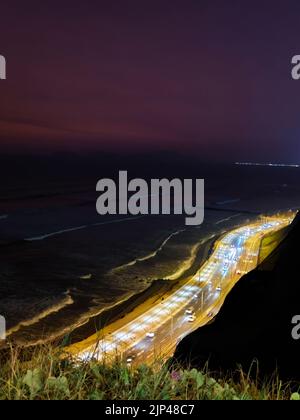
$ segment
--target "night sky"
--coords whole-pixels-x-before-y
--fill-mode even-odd
[[[300,53],[300,0],[239,1],[227,0],[144,1],[127,0],[99,1],[3,1],[0,7],[0,53],[7,58],[7,81],[0,81],[0,153],[36,152],[40,153],[106,151],[155,151],[168,150],[195,154],[210,159],[231,161],[242,160],[300,162],[300,82],[291,79],[291,57]]]

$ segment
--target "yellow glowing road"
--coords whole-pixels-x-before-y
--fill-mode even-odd
[[[177,344],[183,337],[212,320],[221,307],[227,295],[239,279],[257,266],[260,247],[262,239],[265,235],[289,225],[293,221],[294,215],[282,216],[261,219],[248,225],[236,229],[223,236],[217,243],[213,252],[207,261],[193,277],[173,293],[158,302],[152,307],[126,324],[108,334],[101,336],[97,334],[68,348],[67,352],[80,360],[88,360],[92,358],[99,360],[111,360],[118,356],[130,364],[151,363],[156,357],[168,357],[172,355]]]

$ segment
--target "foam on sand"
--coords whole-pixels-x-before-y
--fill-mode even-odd
[[[138,217],[130,217],[114,220],[112,220],[105,222],[96,223],[88,225],[84,225],[76,227],[68,228],[54,232],[45,234],[38,236],[29,238],[25,238],[25,241],[30,241],[28,242],[35,241],[40,241],[45,239],[63,234],[81,230],[89,228],[94,227],[116,223],[120,223],[120,222],[136,220],[141,218],[145,216],[140,216]]]
[[[21,322],[17,325],[8,330],[6,335],[7,337],[14,333],[15,333],[21,329],[21,328],[31,326],[38,323],[41,320],[45,318],[54,313],[56,313],[60,311],[65,308],[65,307],[73,304],[74,302],[72,298],[69,294],[69,291],[67,291],[64,298],[55,304],[44,310],[35,316],[29,319],[25,320]]]
[[[153,258],[157,256],[157,254],[163,250],[164,246],[168,243],[171,238],[185,231],[185,229],[183,230],[179,230],[169,235],[162,243],[158,249],[149,254],[145,256],[134,260],[121,266],[115,268],[110,272],[113,273],[119,271],[128,267],[134,266],[136,264],[140,262],[146,261]]]

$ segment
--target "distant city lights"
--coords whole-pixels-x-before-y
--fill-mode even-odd
[[[279,167],[296,168],[300,168],[300,164],[293,164],[275,163],[264,163],[246,162],[235,162],[235,165],[242,166],[254,166],[273,167]]]

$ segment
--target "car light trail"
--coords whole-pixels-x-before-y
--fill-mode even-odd
[[[220,299],[224,300],[226,295],[243,274],[247,273],[256,266],[259,253],[259,248],[263,235],[290,224],[295,216],[287,217],[279,217],[264,221],[254,222],[249,226],[236,229],[220,239],[213,253],[208,260],[200,269],[191,280],[165,299],[135,319],[109,335],[98,342],[99,338],[95,339],[95,343],[82,348],[85,342],[75,344],[71,349],[78,360],[86,360],[93,357],[100,360],[106,357],[114,358],[118,352],[132,363],[134,358],[134,349],[143,349],[140,357],[147,358],[153,354],[155,345],[168,348],[177,343],[179,339],[195,329],[198,321],[206,317],[207,321],[216,315],[222,303]]]

